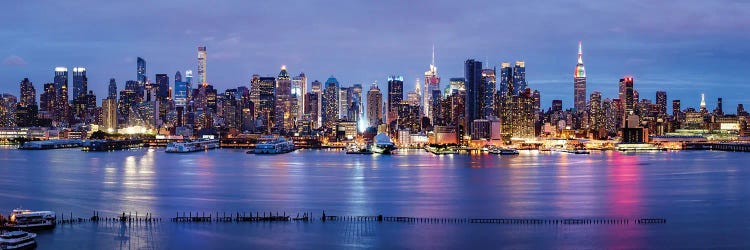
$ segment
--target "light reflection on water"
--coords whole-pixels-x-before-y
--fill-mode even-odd
[[[441,217],[572,218],[617,218],[664,217],[671,222],[663,226],[607,228],[603,226],[555,227],[492,225],[413,225],[332,223],[243,225],[239,224],[178,225],[167,223],[152,227],[136,227],[79,225],[61,227],[46,235],[40,235],[40,241],[59,246],[76,246],[64,236],[89,242],[95,248],[126,247],[211,247],[199,241],[201,237],[264,248],[282,248],[305,244],[319,248],[378,247],[464,247],[468,239],[475,248],[500,244],[520,248],[577,248],[581,246],[643,248],[679,245],[689,247],[713,246],[699,237],[723,236],[731,246],[750,246],[742,234],[750,223],[750,181],[750,169],[742,166],[750,156],[740,153],[693,151],[626,155],[615,152],[592,152],[591,156],[548,152],[524,151],[515,156],[500,156],[488,154],[431,155],[420,150],[408,150],[395,155],[345,155],[343,151],[303,150],[284,155],[258,156],[245,154],[243,150],[217,150],[187,154],[168,154],[161,150],[135,150],[99,153],[88,153],[75,150],[26,151],[0,148],[0,176],[13,178],[0,178],[0,213],[21,205],[33,209],[48,209],[87,218],[94,209],[111,217],[124,211],[153,212],[154,216],[169,217],[178,212],[206,212],[267,211],[295,213],[313,212],[317,217],[324,210],[331,215],[367,215]],[[231,237],[242,234],[267,237]],[[94,235],[108,235],[92,241]],[[175,238],[196,238],[182,242]]]

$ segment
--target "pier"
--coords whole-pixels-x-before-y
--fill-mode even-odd
[[[696,150],[712,150],[718,151],[741,152],[750,152],[750,143],[686,143],[684,146],[685,149]]]
[[[83,143],[82,151],[109,151],[122,150],[142,147],[144,144],[142,140],[132,139],[126,140],[95,140],[87,141]]]
[[[667,224],[667,218],[637,218],[633,219],[623,218],[467,218],[431,217],[385,216],[381,215],[359,216],[351,216],[329,215],[324,212],[319,216],[315,218],[311,212],[298,213],[293,216],[284,212],[235,212],[231,213],[223,212],[176,212],[174,217],[168,218],[153,217],[151,213],[124,212],[112,217],[100,217],[97,211],[89,218],[74,217],[72,213],[57,213],[61,216],[57,220],[57,224],[72,224],[88,222],[150,223],[165,221],[179,223],[282,223],[305,222],[337,223],[354,222],[394,223],[417,224],[492,224],[515,225],[553,225],[568,226],[591,225],[640,225]]]
[[[58,140],[34,141],[25,142],[24,144],[19,147],[19,149],[26,150],[40,150],[55,149],[70,148],[74,148],[81,147],[83,143],[81,140],[66,140],[60,139]]]

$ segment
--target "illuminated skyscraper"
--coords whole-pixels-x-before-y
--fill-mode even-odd
[[[81,96],[85,95],[88,91],[87,86],[87,82],[86,69],[82,67],[74,67],[73,70],[73,94],[72,98],[75,99],[79,98]]]
[[[374,82],[371,87],[368,91],[367,96],[367,114],[368,126],[375,127],[383,122],[383,99],[381,91],[378,87],[376,82]]]
[[[495,69],[483,69],[481,81],[483,85],[481,89],[482,93],[481,96],[482,100],[480,100],[481,114],[481,119],[488,119],[492,116],[495,116],[495,105],[494,103],[496,91],[496,74]]]
[[[36,92],[32,82],[28,78],[24,78],[20,83],[20,97],[15,111],[15,115],[16,125],[20,127],[27,127],[36,126],[37,115],[38,113],[38,108],[36,100]]]
[[[620,80],[620,100],[622,103],[622,109],[623,111],[621,119],[621,125],[624,127],[626,121],[629,115],[633,114],[634,110],[635,101],[636,101],[634,93],[634,82],[633,77],[627,76]]]
[[[667,110],[667,93],[664,91],[657,91],[656,94],[656,103],[658,110],[658,117],[660,118],[664,118],[668,115]]]
[[[600,92],[596,91],[591,93],[591,96],[588,111],[589,109],[590,116],[589,114],[590,119],[591,129],[598,138],[598,133],[606,127],[606,123],[604,111],[602,108],[602,96]]]
[[[432,60],[428,71],[425,72],[424,77],[424,93],[422,96],[424,102],[423,105],[424,115],[432,120],[433,116],[431,109],[432,105],[430,105],[431,100],[433,100],[432,95],[435,90],[440,90],[440,78],[437,73],[437,68],[435,64],[435,51],[433,45],[432,56]]]
[[[36,92],[32,82],[27,78],[24,78],[20,83],[20,96],[19,105],[24,106],[32,105],[36,105],[37,104],[36,99]]]
[[[68,92],[68,69],[65,67],[56,67],[54,80],[56,91],[57,96],[56,97],[54,114],[53,115],[53,119],[57,124],[64,123],[68,123],[69,113]]]
[[[292,82],[285,65],[282,65],[276,81],[276,108],[276,127],[288,131],[294,127],[294,122],[297,116],[296,99],[293,100],[291,95],[292,91]]]
[[[398,115],[398,110],[397,106],[403,101],[403,76],[389,76],[388,79],[387,113],[387,123],[389,124],[393,121],[397,119]]]
[[[513,90],[515,95],[518,95],[524,92],[527,87],[527,83],[525,75],[525,62],[523,61],[516,61],[515,65],[513,69]]]
[[[208,83],[206,75],[206,67],[207,53],[206,48],[205,46],[202,46],[198,47],[198,77],[198,82],[202,85],[207,85]]]
[[[327,128],[333,128],[336,121],[339,117],[339,86],[339,82],[335,77],[331,76],[325,83],[322,100],[322,114],[321,112],[323,126]]]
[[[307,79],[304,73],[300,73],[299,75],[292,78],[292,96],[296,97],[297,101],[299,107],[305,107],[306,105],[304,96],[307,91],[306,87],[307,83]],[[302,119],[304,112],[304,108],[298,108],[297,118],[298,120]]]
[[[582,45],[579,41],[578,52],[578,59],[575,70],[574,75],[574,107],[576,111],[581,112],[586,111],[586,75],[584,65],[582,59]]]
[[[116,132],[117,128],[117,99],[107,98],[102,100],[102,121],[103,131],[110,133]]]
[[[272,126],[275,116],[275,103],[276,79],[273,77],[257,77],[258,85],[258,104],[256,104],[256,114],[262,122],[262,126],[266,128],[269,133]]]

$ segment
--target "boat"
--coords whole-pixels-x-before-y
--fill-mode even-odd
[[[364,145],[364,148],[363,146],[358,144],[352,143],[353,144],[349,144],[346,149],[346,154],[371,154],[373,153],[370,148],[370,145]]]
[[[125,140],[94,140],[84,141],[82,145],[82,151],[95,152],[95,151],[100,152],[106,151],[125,150],[143,147],[143,141],[138,139],[127,139]]]
[[[492,148],[494,149],[490,149],[489,153],[493,154],[504,155],[518,155],[519,153],[520,152],[516,149],[512,148]]]
[[[280,154],[292,152],[296,149],[292,140],[287,140],[281,136],[264,136],[259,139],[256,145],[254,150],[247,151],[248,154]]]
[[[165,152],[170,153],[184,153],[202,151],[211,149],[215,149],[220,147],[220,143],[218,139],[200,139],[196,140],[181,142],[172,142],[168,143]]]
[[[458,151],[454,148],[456,147],[448,146],[441,147],[439,146],[426,146],[425,148],[427,151],[436,155],[456,154],[458,154]]]
[[[37,244],[35,240],[37,234],[18,230],[14,231],[7,232],[0,234],[0,249],[32,249],[36,248]]]
[[[569,153],[578,154],[589,154],[591,153],[587,150],[583,149],[573,149],[575,150],[570,150]]]
[[[615,146],[616,150],[623,152],[654,152],[667,151],[667,149],[663,147],[652,144],[646,143],[620,143]]]
[[[380,133],[374,137],[372,146],[371,147],[373,153],[382,154],[391,154],[397,149],[391,139],[388,135],[384,133]]]
[[[23,209],[16,209],[12,211],[12,212],[6,225],[6,227],[18,229],[43,229],[54,228],[56,224],[56,216],[54,212],[50,211],[35,211]]]

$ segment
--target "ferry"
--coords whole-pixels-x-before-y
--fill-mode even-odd
[[[259,139],[254,150],[247,151],[248,154],[280,154],[292,152],[296,149],[292,140],[287,140],[283,137],[279,136],[266,136]]]
[[[184,153],[202,151],[211,149],[215,149],[220,147],[220,143],[218,139],[199,139],[197,140],[188,141],[182,142],[171,142],[167,144],[167,147],[165,152],[170,153]]]
[[[0,249],[34,249],[37,245],[35,239],[38,234],[18,230],[14,231],[7,232],[0,234]]]
[[[380,133],[374,137],[374,141],[371,147],[373,153],[382,154],[392,154],[396,149],[396,148],[390,137],[384,133]]]
[[[520,152],[516,149],[512,148],[494,148],[490,150],[489,153],[493,154],[506,155],[518,155],[519,153]]]
[[[54,228],[56,224],[56,216],[54,212],[48,211],[36,211],[20,209],[16,209],[12,211],[9,220],[6,226],[10,228],[21,229],[43,229]]]
[[[355,143],[352,143],[347,146],[346,150],[346,154],[372,154],[371,145],[369,144],[363,146]]]
[[[620,143],[615,146],[616,150],[623,152],[654,152],[667,151],[667,149],[663,147],[652,144],[646,143]]]

